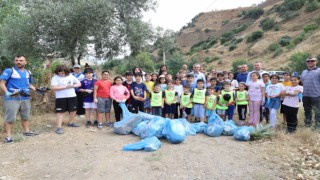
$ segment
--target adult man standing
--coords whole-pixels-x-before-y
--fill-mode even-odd
[[[76,114],[80,116],[82,118],[84,118],[85,110],[83,107],[83,96],[81,92],[80,92],[78,88],[75,89],[76,93],[78,105],[77,108],[77,112]],[[85,75],[82,73],[81,66],[79,64],[75,64],[73,67],[73,71],[72,75],[76,77],[80,82],[85,79]]]
[[[242,65],[238,65],[240,66],[237,66],[237,69],[235,73],[234,72],[234,77],[232,78],[236,80],[238,74],[242,72],[241,69]]]
[[[5,125],[5,143],[13,143],[13,140],[11,136],[11,132],[13,125],[16,120],[17,113],[19,112],[21,117],[21,125],[24,131],[23,135],[28,136],[33,136],[38,134],[29,130],[29,126],[30,112],[31,107],[30,98],[30,89],[35,91],[35,87],[32,84],[32,77],[30,71],[26,70],[25,66],[27,63],[26,57],[23,55],[17,55],[14,61],[15,67],[5,69],[0,77],[0,88],[5,94],[4,100],[5,118],[4,117]]]
[[[238,82],[246,82],[248,74],[247,69],[248,71],[248,66],[246,64],[242,64],[244,65],[241,65],[241,72],[238,73],[236,79]]]
[[[262,74],[267,73],[269,72],[262,70],[262,66],[261,62],[255,62],[254,65],[254,70],[253,71],[248,73],[246,83],[248,83],[251,79],[250,74],[253,72],[258,72],[260,75],[260,80],[262,78]]]
[[[301,80],[304,86],[303,97],[303,99],[302,97],[305,114],[305,126],[310,127],[312,124],[312,109],[314,110],[315,116],[315,126],[316,128],[320,128],[320,68],[316,66],[318,61],[317,58],[313,57],[311,58],[307,58],[306,61],[307,65],[307,69],[302,72],[301,76]]]
[[[206,87],[206,78],[204,74],[200,72],[200,66],[201,68],[200,64],[197,63],[193,65],[193,71],[189,74],[193,74],[194,76],[194,84],[197,84],[197,80],[199,79],[203,79],[204,80],[204,84]]]

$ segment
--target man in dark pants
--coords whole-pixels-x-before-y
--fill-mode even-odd
[[[307,68],[307,69],[302,72],[301,76],[301,80],[303,84],[304,88],[303,95],[303,103],[305,114],[305,126],[309,127],[312,126],[312,110],[314,111],[315,115],[315,126],[316,128],[320,128],[320,68],[316,66],[318,61],[316,57],[306,58]]]

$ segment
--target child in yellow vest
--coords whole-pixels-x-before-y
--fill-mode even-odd
[[[211,114],[215,113],[215,112],[217,97],[214,93],[215,92],[213,88],[211,87],[209,87],[207,88],[208,96],[206,96],[206,100],[205,105],[206,113],[207,121],[208,119],[211,115]]]
[[[150,93],[154,91],[153,90],[154,83],[155,82],[151,81],[151,75],[147,73],[145,75],[145,79],[144,84],[146,85],[147,89],[146,96],[146,100],[144,106],[144,108],[146,113],[150,113],[151,108],[150,105]]]
[[[178,93],[174,90],[174,86],[173,81],[170,81],[166,84],[168,85],[168,89],[164,91],[164,111],[165,117],[173,119],[176,111],[176,104]]]
[[[205,110],[204,106],[206,98],[207,93],[205,88],[204,87],[204,80],[202,79],[198,79],[197,82],[197,87],[195,88],[194,89],[191,96],[193,104],[193,108],[194,116],[197,122],[198,121],[204,122],[205,120]]]
[[[160,85],[159,83],[155,83],[153,88],[153,92],[150,93],[150,98],[151,114],[153,115],[162,116],[162,110],[164,102],[164,92],[161,91]]]
[[[224,81],[223,88],[225,89],[221,90],[221,95],[228,94],[230,94],[231,97],[229,101],[227,106],[228,108],[226,110],[225,117],[229,116],[228,117],[228,120],[234,119],[233,118],[235,106],[234,99],[234,92],[235,91],[231,90],[231,83],[226,81],[225,83]]]
[[[231,98],[230,94],[226,94],[222,95],[222,94],[217,97],[216,112],[221,118],[221,119],[225,120],[225,113],[228,108],[229,101]]]
[[[240,125],[242,125],[244,124],[246,119],[247,109],[249,98],[248,93],[245,89],[246,87],[244,82],[240,82],[239,85],[239,89],[236,93],[236,101],[238,112],[239,117]]]
[[[180,109],[182,109],[182,112],[187,116],[186,118],[190,123],[191,119],[191,110],[193,106],[192,104],[191,97],[190,87],[189,85],[185,85],[183,88],[183,93],[181,94],[180,101]]]

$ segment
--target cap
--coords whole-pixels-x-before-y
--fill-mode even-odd
[[[82,67],[78,64],[76,64],[72,67],[75,68],[80,68]]]
[[[89,73],[93,73],[93,70],[91,68],[87,68],[84,70],[84,74]]]
[[[88,63],[86,63],[84,67],[87,68],[89,68],[90,67]]]
[[[315,57],[310,57],[306,59],[306,61],[311,60],[317,61],[317,58]]]
[[[160,75],[159,78],[165,78],[165,75]]]

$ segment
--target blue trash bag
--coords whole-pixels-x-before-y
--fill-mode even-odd
[[[220,116],[215,113],[217,112],[213,112],[213,114],[212,112],[208,120],[208,124],[209,124],[215,121],[216,120],[222,121],[223,123],[223,121]]]
[[[184,126],[181,122],[181,121],[175,119],[173,120],[167,120],[165,126],[163,130],[163,135],[169,142],[173,144],[177,144],[182,142],[185,140],[186,134],[186,130]]]
[[[234,133],[233,137],[237,140],[242,141],[246,141],[250,140],[250,133],[254,131],[255,130],[254,127],[250,126],[242,126],[238,128]]]
[[[156,116],[154,115],[153,115],[139,111],[138,113],[143,119],[144,120],[151,120]]]
[[[224,128],[223,135],[232,136],[237,129],[238,128],[233,120],[229,120],[225,122],[225,126]]]
[[[139,123],[136,127],[132,129],[132,133],[138,136],[141,136],[141,133],[147,130],[148,129],[147,125],[149,121],[143,121]]]
[[[153,136],[156,136],[158,138],[162,138],[163,134],[162,136],[163,127],[164,128],[166,124],[166,121],[171,121],[168,119],[166,119],[160,116],[154,116],[153,119],[146,124],[145,128],[141,129],[140,136],[141,138],[145,138]]]
[[[153,136],[153,137],[146,138],[141,140],[141,141],[131,144],[124,146],[123,149],[125,151],[134,151],[138,150],[151,151],[155,151],[160,148],[161,144],[161,142],[158,138]]]
[[[204,133],[208,135],[208,136],[215,137],[221,136],[222,132],[223,134],[224,128],[224,123],[220,117],[219,116],[215,116],[217,117],[213,120],[215,121],[211,121],[204,130]],[[220,118],[217,118],[218,117]]]
[[[123,112],[123,118],[121,121],[114,123],[114,132],[118,134],[126,135],[130,133],[132,130],[134,128],[143,120],[142,117],[137,114],[130,113],[124,103],[120,103],[119,106],[122,108]]]
[[[184,118],[179,118],[178,120],[183,124],[186,130],[186,135],[196,135],[196,133],[197,133],[195,128]]]
[[[193,127],[196,131],[196,133],[203,133],[205,128],[207,127],[207,124],[203,122],[199,122],[197,123],[191,124],[192,127],[193,125]]]

